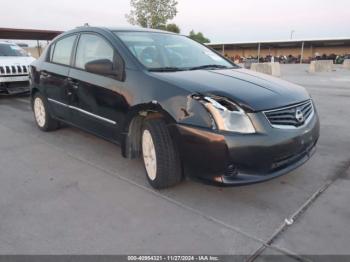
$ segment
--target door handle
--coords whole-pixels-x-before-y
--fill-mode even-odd
[[[76,80],[69,77],[67,80],[70,85],[73,89],[78,89],[79,87],[79,82]]]

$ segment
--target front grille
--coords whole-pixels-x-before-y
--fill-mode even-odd
[[[23,75],[28,74],[28,66],[22,65],[13,65],[11,66],[0,66],[0,75]]]
[[[314,110],[312,101],[308,99],[308,101],[295,105],[278,109],[266,111],[264,113],[267,118],[272,126],[278,128],[296,128],[300,127],[304,125],[311,120],[314,114]]]
[[[276,171],[284,168],[292,164],[297,162],[306,156],[310,156],[309,157],[315,152],[315,146],[317,142],[317,140],[312,143],[306,146],[303,150],[296,154],[285,157],[274,162],[271,166],[272,170]]]
[[[29,85],[29,81],[19,81],[17,82],[12,82],[4,83],[7,88],[13,88],[24,87],[28,87]]]

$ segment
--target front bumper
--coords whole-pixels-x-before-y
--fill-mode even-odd
[[[260,112],[251,116],[257,130],[257,134],[238,134],[227,132],[221,132],[178,124],[178,128],[180,141],[180,152],[184,165],[185,173],[204,181],[221,185],[243,185],[262,182],[280,176],[289,172],[303,164],[314,154],[320,131],[320,126],[319,119],[316,111],[313,119],[306,125],[300,128],[292,129],[280,129],[271,127],[264,115]]]
[[[22,81],[18,82],[0,82],[0,95],[12,95],[16,94],[29,93],[30,91],[29,81]]]

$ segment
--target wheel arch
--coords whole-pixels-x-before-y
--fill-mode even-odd
[[[121,128],[121,145],[122,153],[123,157],[131,159],[138,158],[141,152],[141,134],[144,121],[148,119],[155,118],[159,118],[165,121],[167,125],[170,132],[173,133],[177,122],[159,103],[155,102],[149,102],[151,103],[140,104],[130,109],[126,116]]]

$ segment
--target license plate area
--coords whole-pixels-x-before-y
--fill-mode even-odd
[[[7,82],[16,82],[27,81],[29,80],[29,76],[27,75],[25,76],[12,76],[4,77],[0,77],[0,82],[6,83]]]

